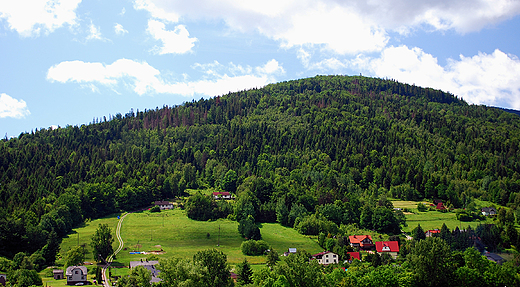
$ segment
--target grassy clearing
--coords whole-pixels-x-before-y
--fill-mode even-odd
[[[443,222],[451,230],[455,229],[458,225],[459,228],[465,228],[468,226],[475,228],[480,224],[494,223],[490,217],[483,221],[465,222],[458,221],[454,212],[443,212],[435,211],[419,212],[416,205],[421,202],[412,201],[392,201],[394,207],[410,209],[411,213],[405,213],[408,226],[402,229],[406,232],[410,232],[420,224],[424,231],[437,228],[441,229]],[[429,202],[421,201],[423,203],[429,204]]]
[[[130,251],[164,251],[156,257],[166,259],[175,257],[182,258],[190,258],[198,251],[211,248],[215,248],[225,253],[228,257],[228,262],[232,265],[239,263],[245,258],[252,264],[265,264],[266,256],[246,256],[242,254],[240,246],[243,241],[237,230],[238,222],[225,219],[203,222],[189,219],[181,209],[176,209],[155,213],[145,211],[131,214],[125,218],[122,226],[121,235],[124,241],[124,248],[114,261],[113,266],[128,266],[130,261],[143,259],[151,255],[137,254],[130,254]],[[293,247],[315,253],[322,251],[316,241],[310,237],[299,234],[296,230],[284,227],[278,224],[265,223],[260,227],[263,238],[279,253],[286,251],[289,247]],[[92,252],[89,245],[91,237],[100,223],[107,223],[115,233],[118,213],[109,217],[89,222],[84,227],[78,228],[64,240],[61,246],[63,255],[72,247],[78,245],[78,233],[79,235],[79,245],[85,244],[88,251],[86,261],[93,262]],[[123,275],[128,273],[128,268],[112,269],[112,275]],[[118,245],[117,240],[113,245],[115,250]],[[57,264],[64,264],[60,259]]]

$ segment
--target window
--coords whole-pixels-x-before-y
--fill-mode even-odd
[[[76,269],[75,274],[79,274],[79,273]]]

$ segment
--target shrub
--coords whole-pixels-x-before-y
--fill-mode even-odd
[[[417,206],[418,211],[420,212],[424,212],[428,211],[428,207],[426,206],[422,203],[418,203]]]
[[[269,248],[269,247],[268,243],[262,240],[250,240],[242,242],[241,247],[242,252],[246,255],[253,256],[263,255]]]
[[[150,212],[160,212],[161,211],[159,206],[152,206],[154,207],[150,208]]]

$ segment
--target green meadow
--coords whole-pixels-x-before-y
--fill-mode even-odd
[[[403,231],[410,233],[419,223],[423,230],[441,229],[443,222],[451,231],[457,227],[461,228],[466,228],[470,226],[475,229],[479,224],[484,224],[493,223],[493,219],[487,217],[484,221],[462,222],[457,220],[455,212],[445,212],[435,211],[419,212],[416,205],[420,202],[412,201],[392,201],[395,208],[406,208],[412,212],[405,212],[405,214],[408,226],[403,228]],[[429,202],[423,201],[422,203],[429,205]]]
[[[229,265],[234,265],[246,258],[251,264],[262,265],[266,262],[266,256],[246,256],[242,254],[240,247],[243,239],[239,234],[237,228],[239,223],[226,219],[204,222],[192,220],[187,217],[185,211],[178,209],[163,211],[159,213],[151,213],[147,211],[132,213],[125,218],[122,225],[121,236],[124,242],[124,247],[114,261],[113,266],[128,266],[129,262],[147,258],[151,254],[130,254],[130,252],[149,252],[158,251],[157,257],[161,259],[176,258],[191,258],[198,251],[211,248],[215,248],[227,254]],[[262,223],[261,228],[262,237],[280,254],[292,247],[299,249],[304,249],[311,253],[316,253],[323,251],[314,238],[300,234],[294,229],[271,223]],[[88,222],[82,227],[74,229],[73,233],[63,240],[61,247],[62,257],[72,246],[84,245],[87,250],[86,262],[94,262],[90,245],[90,239],[99,224],[105,223],[111,227],[114,233],[114,238],[119,213],[105,218]],[[120,269],[113,269],[113,274],[118,275],[127,274],[127,268]],[[116,239],[113,245],[115,251],[118,245]],[[58,264],[63,264],[63,260],[58,260]]]

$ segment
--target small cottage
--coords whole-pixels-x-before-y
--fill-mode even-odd
[[[69,266],[66,270],[65,276],[66,276],[67,281],[67,285],[74,285],[78,283],[82,283],[87,284],[87,268],[84,266]]]
[[[167,209],[173,209],[174,207],[173,203],[166,201],[155,201],[154,204],[156,206],[160,206],[158,207],[162,210]]]
[[[231,194],[228,192],[213,192],[212,194],[214,199],[232,199]]]
[[[435,229],[433,230],[429,230],[425,232],[425,236],[428,237],[430,237],[440,234],[440,230],[439,229]]]
[[[392,258],[396,259],[398,255],[399,249],[399,243],[396,241],[380,241],[382,242],[377,242],[375,243],[376,249],[377,252],[382,254],[386,253],[393,257]]]
[[[497,213],[496,209],[493,207],[485,207],[481,209],[482,214],[485,216],[495,216]]]
[[[316,254],[313,255],[312,258],[317,260],[319,264],[325,265],[332,264],[337,264],[339,261],[339,256],[336,254],[332,252],[328,251],[326,251]]]
[[[64,279],[64,271],[60,269],[53,269],[53,278],[56,280],[60,280]]]

